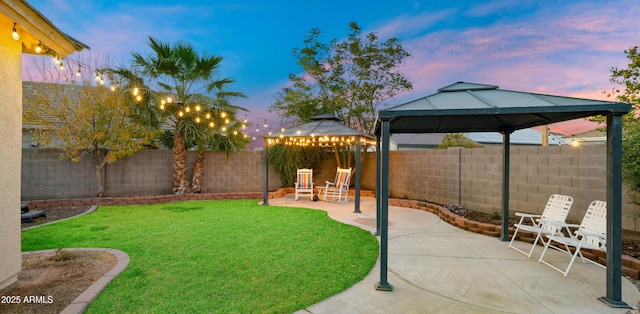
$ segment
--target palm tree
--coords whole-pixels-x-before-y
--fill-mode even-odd
[[[185,194],[190,190],[185,155],[185,146],[186,134],[202,134],[202,139],[209,138],[201,125],[208,125],[213,133],[218,124],[212,120],[220,114],[235,110],[239,108],[217,100],[233,97],[244,97],[243,93],[226,91],[225,87],[235,81],[230,78],[217,78],[222,57],[205,53],[199,54],[190,44],[181,42],[171,45],[149,36],[148,45],[154,52],[146,57],[136,52],[132,53],[134,67],[140,69],[140,73],[154,81],[159,88],[160,98],[156,100],[162,103],[160,107],[163,117],[173,128],[173,165],[172,188],[174,194]],[[215,97],[200,93],[203,89],[207,94],[214,93]]]

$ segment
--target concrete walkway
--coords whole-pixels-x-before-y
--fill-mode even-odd
[[[443,221],[437,216],[431,213],[414,209],[389,206],[389,264],[388,282],[394,287],[392,292],[375,291],[374,285],[381,277],[378,263],[366,278],[347,290],[296,313],[626,313],[628,309],[614,309],[596,299],[606,294],[606,276],[604,268],[576,261],[568,277],[537,261],[543,247],[538,247],[530,260],[520,253],[508,248],[508,243],[495,238],[462,230]],[[312,202],[306,197],[294,202],[292,194],[282,198],[269,200],[269,205],[302,207],[324,210],[335,220],[375,232],[375,198],[362,197],[360,214],[353,213],[354,205],[353,198],[348,203],[326,202]],[[640,293],[630,281],[622,279],[622,300],[632,307],[640,300]],[[568,255],[553,251],[550,260],[566,266],[569,260]],[[527,243],[517,243],[525,247]]]

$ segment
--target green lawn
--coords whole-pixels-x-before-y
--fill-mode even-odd
[[[334,221],[323,211],[307,209],[257,205],[257,200],[236,200],[232,201],[193,201],[155,205],[103,206],[93,213],[55,224],[22,232],[22,251],[74,247],[94,247],[119,249],[129,254],[131,260],[128,266],[100,295],[88,308],[87,313],[192,313],[209,312],[232,313],[290,313],[316,303],[346,289],[365,277],[375,263],[378,253],[378,242],[370,232]]]

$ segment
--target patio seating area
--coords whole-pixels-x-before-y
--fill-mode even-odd
[[[606,271],[601,267],[588,263],[575,263],[572,267],[571,276],[566,277],[537,261],[543,249],[542,245],[535,247],[531,258],[507,247],[506,243],[496,238],[462,230],[443,221],[436,215],[425,211],[389,205],[389,282],[393,287],[393,292],[375,291],[374,286],[379,280],[379,263],[364,280],[345,291],[299,312],[324,313],[348,312],[353,313],[381,313],[385,312],[426,313],[458,312],[467,313],[494,313],[498,312],[517,313],[626,313],[627,309],[612,308],[596,298],[606,295]],[[330,202],[314,202],[304,199],[295,202],[292,193],[269,201],[271,205],[313,208],[326,211],[332,219],[376,232],[375,198],[363,197],[361,201],[361,213],[353,213],[353,199],[346,203]],[[640,292],[627,280],[622,278],[622,300],[631,306],[635,306],[640,298]],[[569,261],[566,254],[555,250],[549,250],[544,257],[556,265],[567,265]]]

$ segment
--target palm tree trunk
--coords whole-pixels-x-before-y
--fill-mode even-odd
[[[173,168],[172,184],[173,194],[178,195],[182,195],[187,193],[189,189],[189,182],[187,173],[187,169],[185,147],[185,142],[184,135],[176,128],[174,134],[173,157],[174,157]]]
[[[202,151],[198,150],[197,158],[196,159],[194,164],[193,173],[191,184],[191,191],[194,193],[200,193],[201,191],[201,181],[203,169],[203,156],[205,151]]]

